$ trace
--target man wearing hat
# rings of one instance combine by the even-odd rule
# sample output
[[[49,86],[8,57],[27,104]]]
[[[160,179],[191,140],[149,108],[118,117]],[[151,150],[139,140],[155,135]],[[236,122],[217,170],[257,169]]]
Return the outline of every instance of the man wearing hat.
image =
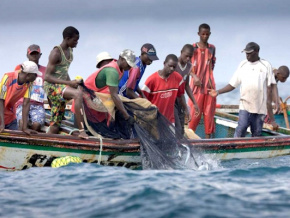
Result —
[[[272,72],[272,68],[269,62],[259,58],[259,52],[260,48],[258,44],[254,42],[250,42],[243,51],[246,55],[247,60],[242,61],[230,81],[228,85],[221,89],[217,90],[210,89],[209,94],[214,97],[220,94],[232,91],[234,89],[240,85],[240,94],[239,117],[238,125],[235,131],[235,137],[245,137],[247,129],[250,125],[252,135],[253,137],[257,136],[261,136],[263,124],[264,119],[267,113],[267,110],[272,110],[271,106],[267,100],[267,94],[268,88],[275,92],[275,88],[276,82],[274,76]],[[279,108],[279,103],[275,102],[277,108]]]
[[[30,134],[31,132],[27,127],[27,120],[29,109],[29,105],[32,83],[37,77],[43,75],[38,69],[37,64],[31,61],[24,61],[21,66],[21,70],[7,73],[5,73],[1,81],[0,86],[0,131],[1,133],[4,129],[17,130],[18,126],[16,117],[15,112],[15,104],[20,98],[24,98],[23,104],[22,115],[23,113],[22,120],[23,123],[22,128],[23,132]]]
[[[33,44],[28,47],[27,52],[27,57],[29,61],[32,61],[37,64],[38,68],[38,69],[42,74],[41,76],[37,76],[37,77],[33,83],[33,84],[30,95],[30,99],[29,120],[29,124],[31,129],[36,131],[40,131],[45,122],[45,115],[44,102],[43,104],[45,92],[43,86],[46,67],[39,65],[39,60],[42,54],[39,46],[34,44]],[[17,120],[19,127],[19,129],[22,129],[22,114],[23,102],[23,98],[22,98],[15,104]],[[17,65],[15,69],[15,70],[19,70],[21,69],[21,65]]]
[[[130,69],[130,71],[125,71],[124,74],[119,83],[119,94],[128,98],[133,99],[137,98],[141,96],[141,97],[145,98],[145,97],[139,86],[139,83],[145,71],[147,65],[149,65],[154,61],[159,59],[157,56],[155,47],[151,44],[149,43],[145,43],[141,48],[141,54],[138,58],[137,56],[135,62],[136,63],[136,67]],[[140,96],[139,96],[135,93],[137,92]]]
[[[97,60],[96,68],[100,68],[109,63],[113,60],[113,59],[109,53],[107,52],[102,52],[98,54],[96,58]]]
[[[128,49],[126,49],[120,53],[118,60],[114,60],[100,68],[88,77],[85,82],[85,86],[93,91],[108,94],[110,94],[115,105],[118,111],[128,123],[132,125],[134,122],[134,117],[130,116],[124,107],[123,103],[118,95],[118,86],[120,78],[123,76],[123,72],[131,69],[131,67],[135,67],[135,55],[133,51]],[[108,118],[106,114],[100,112],[94,116],[98,122],[102,122]],[[102,134],[104,132],[99,132]]]

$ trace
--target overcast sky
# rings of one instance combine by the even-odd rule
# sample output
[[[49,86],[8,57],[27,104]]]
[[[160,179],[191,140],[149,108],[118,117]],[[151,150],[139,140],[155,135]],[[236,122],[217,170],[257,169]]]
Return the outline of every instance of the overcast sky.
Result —
[[[79,74],[85,78],[95,71],[96,56],[99,52],[107,51],[116,58],[122,50],[128,48],[133,50],[139,55],[142,44],[149,42],[155,46],[160,59],[147,68],[146,73],[141,81],[142,85],[147,77],[154,72],[163,67],[163,62],[167,54],[173,53],[179,56],[182,45],[199,41],[197,33],[200,23],[208,23],[211,27],[212,34],[209,41],[217,47],[217,61],[214,73],[218,88],[227,84],[238,65],[246,56],[241,51],[249,41],[255,41],[261,46],[260,56],[270,62],[274,68],[283,65],[290,66],[290,24],[290,16],[289,11],[290,1],[254,0],[235,1],[227,0],[196,1],[190,0],[181,1],[149,0],[115,0],[101,0],[97,1],[91,0],[0,0],[0,77],[6,72],[12,71],[16,65],[26,60],[26,49],[31,44],[39,44],[43,54],[39,64],[46,65],[48,60],[48,56],[53,47],[60,44],[62,40],[62,31],[67,26],[75,26],[80,32],[80,38],[78,46],[74,51],[74,59],[69,71],[72,78]],[[286,98],[290,93],[290,80],[284,84],[279,84],[282,97]],[[220,95],[217,102],[223,102]],[[237,97],[233,103],[239,102]]]

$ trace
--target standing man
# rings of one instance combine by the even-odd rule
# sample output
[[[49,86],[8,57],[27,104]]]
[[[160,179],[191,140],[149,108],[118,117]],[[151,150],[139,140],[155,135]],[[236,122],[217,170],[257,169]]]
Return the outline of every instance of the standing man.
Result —
[[[272,91],[275,91],[273,84],[277,84],[274,77],[270,63],[264,60],[260,59],[259,54],[260,48],[258,44],[254,42],[249,42],[244,50],[247,60],[242,61],[238,67],[237,71],[235,72],[228,85],[223,88],[216,91],[216,90],[211,89],[209,93],[211,96],[216,97],[217,95],[232,91],[234,89],[240,85],[240,94],[239,117],[238,125],[235,131],[235,137],[245,137],[247,128],[250,126],[252,135],[253,137],[257,136],[261,136],[264,119],[266,114],[267,114],[267,110],[272,110],[271,105],[269,106],[267,99],[267,89],[271,87]],[[275,101],[277,108],[279,108],[279,103]]]
[[[22,119],[22,131],[29,135],[32,131],[27,128],[27,120],[29,109],[30,95],[31,91],[32,83],[37,77],[42,75],[42,73],[38,71],[38,66],[34,62],[30,61],[24,61],[21,66],[21,70],[12,72],[6,73],[3,77],[0,84],[0,133],[5,129],[18,130],[18,126],[16,117],[15,112],[15,104],[20,98],[24,98],[23,102],[22,113],[23,114]]]
[[[85,133],[82,106],[83,100],[82,95],[82,91],[79,89],[77,89],[81,81],[77,80],[71,80],[69,76],[68,71],[70,65],[73,59],[73,52],[72,48],[76,48],[79,38],[79,32],[75,27],[69,26],[64,29],[63,34],[63,39],[62,43],[58,46],[54,47],[50,54],[45,76],[45,80],[44,87],[48,97],[51,102],[51,116],[49,132],[50,133],[58,134],[59,130],[64,114],[67,100],[75,99],[75,116],[76,120],[79,130],[79,137],[85,139],[89,136]]]
[[[198,116],[194,116],[196,113],[196,111],[192,101],[189,101],[189,105],[191,110],[191,120],[188,127],[195,131],[200,121],[202,115],[203,115],[205,130],[205,137],[210,139],[211,134],[215,132],[215,125],[214,118],[216,103],[216,98],[211,97],[208,93],[208,89],[215,89],[215,82],[213,74],[213,70],[215,65],[216,60],[215,53],[215,46],[207,42],[211,34],[210,30],[210,26],[207,24],[200,24],[198,34],[200,38],[199,42],[193,44],[194,49],[194,53],[191,61],[193,65],[192,72],[192,80],[190,86],[194,97],[197,102],[200,112]]]
[[[175,71],[178,63],[178,59],[176,55],[170,53],[166,58],[164,62],[164,68],[154,73],[148,77],[142,89],[147,99],[153,104],[157,106],[161,114],[163,114],[174,126],[175,122],[174,111],[174,105],[177,98],[181,102],[181,97],[184,93],[184,83],[183,79],[181,75]]]
[[[29,120],[29,125],[32,130],[39,131],[41,130],[41,126],[43,126],[45,121],[45,115],[44,102],[43,104],[45,94],[43,86],[44,84],[44,79],[46,67],[39,65],[39,60],[42,54],[39,46],[34,44],[33,44],[28,47],[27,52],[27,57],[29,61],[32,61],[37,64],[38,68],[38,69],[42,74],[41,76],[37,76],[36,80],[33,83],[33,84],[30,95],[30,99]],[[17,120],[19,127],[19,129],[22,129],[22,116],[23,102],[23,98],[21,98],[16,104],[16,112]],[[17,65],[15,69],[15,71],[17,70],[21,70],[21,65]]]
[[[197,116],[199,113],[199,109],[191,90],[189,84],[189,76],[192,68],[192,64],[190,63],[191,57],[192,59],[194,49],[192,45],[188,44],[187,44],[185,45],[184,45],[181,51],[180,57],[178,59],[178,63],[176,68],[176,72],[178,72],[183,78],[183,80],[185,84],[185,88],[186,92],[188,95],[190,100],[193,104],[196,112],[194,115]],[[186,102],[184,95],[182,95],[180,99],[181,101],[176,100],[175,103],[175,108],[174,112],[175,118],[175,125],[176,129],[180,132],[181,135],[184,135],[184,130],[185,118],[187,122],[190,121],[190,117]]]
[[[136,57],[136,67],[130,69],[130,71],[125,71],[124,74],[119,83],[119,94],[128,98],[133,99],[140,97],[145,97],[139,86],[139,83],[145,71],[147,65],[149,65],[154,61],[159,59],[156,54],[156,50],[152,44],[148,43],[145,43],[141,48],[141,55],[138,57]],[[139,97],[136,93],[136,92],[140,95]]]

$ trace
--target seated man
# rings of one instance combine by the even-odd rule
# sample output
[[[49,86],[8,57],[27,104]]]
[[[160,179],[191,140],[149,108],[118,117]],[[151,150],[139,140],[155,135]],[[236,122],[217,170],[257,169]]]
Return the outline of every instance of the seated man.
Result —
[[[44,88],[48,98],[52,104],[51,109],[51,118],[50,122],[49,133],[57,134],[59,130],[64,114],[67,100],[75,99],[75,118],[78,126],[79,132],[79,137],[84,139],[88,139],[88,136],[85,131],[84,127],[84,123],[82,109],[83,104],[82,91],[78,87],[81,81],[77,80],[71,80],[69,76],[68,71],[70,65],[73,59],[73,52],[72,48],[76,48],[79,38],[79,33],[77,29],[70,26],[65,28],[63,32],[63,41],[59,46],[55,46],[51,52],[49,58],[49,62],[46,70]]]
[[[159,60],[156,54],[156,50],[152,44],[146,43],[141,48],[141,55],[138,57],[136,57],[136,67],[130,69],[130,71],[125,71],[124,74],[119,83],[119,94],[128,98],[133,99],[140,97],[136,94],[138,93],[141,97],[145,97],[139,86],[139,83],[145,71],[147,65],[151,65],[152,61]]]
[[[87,78],[84,84],[87,88],[96,92],[105,93],[110,95],[117,109],[117,114],[125,120],[131,125],[134,123],[134,118],[129,115],[118,95],[118,85],[119,81],[123,74],[124,70],[129,70],[130,68],[135,66],[135,55],[133,51],[127,49],[122,51],[120,55],[118,60],[114,60],[109,63],[96,71]],[[102,135],[107,137],[118,138],[118,134],[110,134],[110,129],[106,127],[107,122],[109,117],[107,113],[101,112],[88,117],[88,121],[92,122],[89,124],[104,124],[100,126],[96,126],[98,133]],[[129,136],[123,136],[127,138]]]
[[[45,94],[43,86],[46,67],[39,65],[39,60],[42,54],[38,45],[33,44],[28,47],[27,52],[27,56],[29,61],[33,61],[34,62],[38,65],[38,69],[42,74],[41,76],[37,76],[37,77],[33,83],[33,86],[31,91],[29,115],[29,126],[32,130],[39,131],[41,130],[41,126],[43,126],[45,122],[45,115],[44,102],[43,104],[44,98],[44,94]],[[21,98],[16,104],[16,112],[17,120],[19,127],[19,129],[22,129],[22,114],[23,102],[23,98]],[[21,70],[21,65],[17,65],[15,69],[16,70]]]
[[[22,63],[20,71],[11,72],[4,74],[0,84],[0,131],[1,133],[4,129],[17,130],[18,126],[15,111],[15,103],[20,99],[24,97],[23,103],[22,114],[23,114],[22,119],[22,131],[28,134],[33,133],[27,127],[27,120],[29,109],[30,96],[32,85],[32,83],[37,77],[42,75],[42,73],[38,71],[38,66],[34,62],[30,61],[26,61]]]

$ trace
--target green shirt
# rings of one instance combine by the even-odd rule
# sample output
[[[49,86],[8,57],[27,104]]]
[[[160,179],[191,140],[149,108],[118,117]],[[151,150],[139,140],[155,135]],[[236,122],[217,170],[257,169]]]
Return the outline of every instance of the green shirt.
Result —
[[[104,88],[102,87],[107,86],[118,87],[119,79],[119,74],[117,70],[115,68],[111,67],[107,67],[105,68],[99,72],[95,80],[95,83],[97,88]]]

